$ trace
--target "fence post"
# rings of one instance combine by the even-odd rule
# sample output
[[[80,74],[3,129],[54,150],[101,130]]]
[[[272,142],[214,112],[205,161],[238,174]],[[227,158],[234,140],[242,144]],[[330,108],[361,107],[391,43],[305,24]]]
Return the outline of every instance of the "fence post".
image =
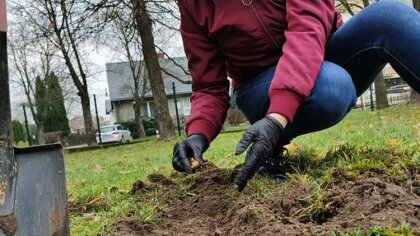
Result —
[[[25,104],[22,105],[23,109],[24,117],[25,121],[25,125],[26,129],[28,142],[29,146],[32,146],[32,142],[29,129],[28,124],[27,116],[26,111]]]
[[[173,93],[175,106],[176,116],[177,121],[178,135],[181,136],[181,130],[179,116],[177,102],[176,95],[176,91],[175,84],[176,83],[172,82],[173,88]]]
[[[98,131],[99,139],[99,144],[102,144],[102,140],[101,135],[100,126],[98,114],[97,103],[96,99],[96,95],[94,93],[94,100],[95,108],[96,118]]]

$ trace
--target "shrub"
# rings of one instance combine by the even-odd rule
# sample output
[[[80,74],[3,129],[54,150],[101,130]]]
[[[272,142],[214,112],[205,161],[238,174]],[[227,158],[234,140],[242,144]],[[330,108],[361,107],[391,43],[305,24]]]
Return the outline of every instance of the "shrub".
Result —
[[[23,129],[22,124],[17,120],[13,120],[12,125],[13,129],[13,133],[14,141],[15,143],[19,143],[21,141],[25,142],[25,133]]]
[[[132,120],[128,120],[115,122],[115,124],[120,124],[125,127],[130,131],[132,136],[134,139],[139,137],[136,125],[135,119],[130,119]]]
[[[226,120],[230,125],[234,126],[238,126],[238,125],[243,123],[247,121],[245,117],[242,112],[238,109],[229,109],[228,111]]]
[[[45,141],[46,144],[50,144],[60,142],[58,143],[64,144],[64,132],[62,131],[58,131],[54,132],[50,132],[44,133],[44,137]]]
[[[65,137],[65,144],[69,146],[74,146],[79,145],[86,144],[88,140],[94,143],[96,143],[96,139],[93,135],[89,135],[84,133],[72,133]]]
[[[147,136],[155,135],[156,133],[157,126],[156,124],[156,120],[153,118],[145,118],[142,120],[145,131]]]
[[[156,130],[156,123],[154,118],[143,118],[142,121],[146,136],[150,136],[155,134]],[[120,124],[126,127],[131,133],[134,139],[135,138],[139,138],[139,136],[137,128],[135,119],[130,119],[132,120],[120,121],[119,121],[114,124]]]

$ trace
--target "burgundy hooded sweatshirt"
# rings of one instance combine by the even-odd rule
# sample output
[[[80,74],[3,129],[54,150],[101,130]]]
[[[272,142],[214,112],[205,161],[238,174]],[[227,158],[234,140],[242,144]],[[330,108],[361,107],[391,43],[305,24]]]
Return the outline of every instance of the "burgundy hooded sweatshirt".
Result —
[[[278,113],[284,115],[291,122],[297,109],[310,94],[324,57],[325,45],[334,27],[342,25],[341,16],[337,21],[337,15],[335,11],[334,0],[178,0],[181,17],[180,29],[192,79],[191,112],[186,124],[186,131],[188,135],[199,133],[205,135],[209,143],[218,135],[225,120],[229,104],[229,83],[227,76],[232,78],[233,87],[238,88],[245,82],[272,66],[277,65],[274,77],[269,90],[270,105],[268,113]]]

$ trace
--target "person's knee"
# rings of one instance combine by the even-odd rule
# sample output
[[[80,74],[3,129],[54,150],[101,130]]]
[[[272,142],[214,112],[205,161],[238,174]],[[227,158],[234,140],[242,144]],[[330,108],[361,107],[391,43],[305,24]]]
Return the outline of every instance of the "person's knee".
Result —
[[[381,14],[384,13],[388,13],[388,15],[393,14],[395,14],[402,10],[404,11],[406,9],[404,9],[407,5],[399,1],[395,0],[382,0],[373,3],[368,7],[373,9],[374,10],[380,12]]]
[[[383,30],[383,34],[389,33],[392,34],[398,34],[399,30],[404,30],[404,23],[408,23],[404,19],[409,11],[414,11],[410,7],[403,3],[399,2],[395,0],[383,0],[375,3],[366,8],[366,12],[371,16],[369,20],[370,21],[365,23],[368,24],[377,29],[379,28]]]
[[[331,62],[323,62],[318,78],[319,82],[314,89],[316,93],[314,96],[318,105],[319,113],[323,115],[330,123],[334,123],[342,119],[356,102],[356,91],[350,75],[345,69]]]

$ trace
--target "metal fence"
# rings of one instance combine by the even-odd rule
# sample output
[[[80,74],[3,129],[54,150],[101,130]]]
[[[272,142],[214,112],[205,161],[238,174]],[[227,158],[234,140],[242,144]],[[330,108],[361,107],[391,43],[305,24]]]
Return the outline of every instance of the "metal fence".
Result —
[[[389,105],[398,105],[407,104],[410,100],[412,89],[406,84],[402,84],[394,86],[393,86],[387,89],[387,96]],[[363,108],[370,107],[371,101],[372,100],[375,107],[376,105],[376,99],[374,87],[372,90],[368,90],[359,97],[357,102],[356,107],[361,107]],[[372,93],[372,98],[371,95],[371,91]]]

